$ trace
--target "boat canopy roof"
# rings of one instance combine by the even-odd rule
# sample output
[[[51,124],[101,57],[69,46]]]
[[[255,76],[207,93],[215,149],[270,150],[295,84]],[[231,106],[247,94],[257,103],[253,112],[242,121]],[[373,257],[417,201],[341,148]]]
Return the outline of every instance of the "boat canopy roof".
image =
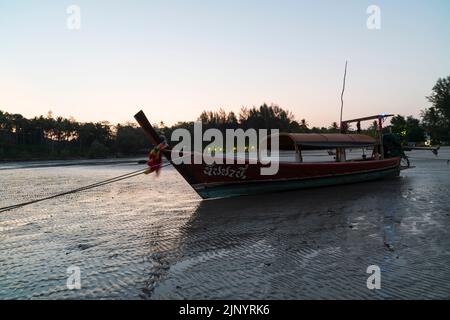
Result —
[[[369,136],[360,134],[347,134],[335,133],[331,134],[309,133],[305,134],[295,133],[279,133],[279,150],[295,150],[296,145],[302,149],[316,149],[314,150],[323,149],[346,148],[359,148],[372,146],[376,143],[375,139]],[[272,135],[268,137],[268,148],[270,148]]]
[[[341,121],[344,123],[349,123],[365,121],[381,119],[383,120],[386,118],[394,116],[394,114],[380,114],[378,115],[370,116],[359,118],[349,120]]]

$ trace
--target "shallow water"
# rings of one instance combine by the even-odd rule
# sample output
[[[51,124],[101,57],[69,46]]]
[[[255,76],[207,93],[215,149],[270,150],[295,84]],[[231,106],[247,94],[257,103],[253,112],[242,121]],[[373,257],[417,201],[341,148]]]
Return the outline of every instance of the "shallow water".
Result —
[[[51,299],[96,299],[103,298],[126,299],[171,299],[222,298],[265,299],[426,298],[450,298],[450,168],[445,160],[425,160],[435,158],[430,152],[410,152],[414,169],[403,171],[400,178],[368,183],[230,199],[202,201],[172,168],[164,168],[160,178],[144,175],[91,190],[47,201],[0,214],[0,298]],[[75,188],[144,167],[126,163],[113,165],[25,168],[23,163],[2,165],[0,173],[0,207]],[[369,290],[366,285],[368,266],[376,264],[381,267],[381,290]],[[70,265],[81,269],[81,290],[69,290],[66,285]],[[450,159],[450,148],[443,148],[438,158]]]

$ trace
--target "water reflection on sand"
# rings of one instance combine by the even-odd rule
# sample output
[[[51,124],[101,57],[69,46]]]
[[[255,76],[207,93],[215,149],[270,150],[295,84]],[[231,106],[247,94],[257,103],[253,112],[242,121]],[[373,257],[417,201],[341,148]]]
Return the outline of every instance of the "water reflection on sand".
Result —
[[[401,178],[369,183],[231,199],[201,201],[172,168],[164,171],[160,179],[141,177],[84,193],[23,208],[0,216],[0,298],[134,298],[138,299],[197,298],[270,298],[278,299],[327,298],[448,298],[450,294],[449,252],[450,236],[448,232],[450,205],[448,197],[450,185],[450,170],[445,162],[416,160],[417,168],[403,173]],[[1,207],[17,200],[86,184],[136,169],[135,165],[122,164],[114,166],[3,170],[0,182],[8,187],[0,191]],[[367,267],[374,264],[379,265],[382,273],[382,289],[374,291],[366,289]],[[70,291],[66,288],[67,268],[71,265],[80,266],[82,274],[82,289]],[[450,152],[445,149],[442,157],[450,158]]]

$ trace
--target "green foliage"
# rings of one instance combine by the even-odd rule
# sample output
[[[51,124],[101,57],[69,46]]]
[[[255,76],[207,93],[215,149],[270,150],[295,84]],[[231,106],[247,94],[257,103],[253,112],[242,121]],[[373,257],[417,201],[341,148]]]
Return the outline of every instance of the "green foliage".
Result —
[[[6,112],[0,111],[0,148],[3,150],[0,156],[0,160],[17,159],[29,160],[34,159],[66,159],[90,156],[95,157],[102,157],[111,155],[112,151],[110,147],[113,141],[112,127],[106,122],[92,123],[81,123],[76,121],[72,118],[68,119],[61,117],[54,118],[50,111],[46,117],[41,116],[30,119],[26,119],[22,115],[16,114],[10,114]],[[93,145],[94,140],[98,143]]]
[[[391,120],[391,124],[392,132],[400,136],[401,137],[405,137],[406,135],[406,119],[402,116],[399,115],[394,117]]]
[[[89,158],[102,158],[106,157],[109,153],[109,149],[104,145],[97,140],[94,140],[90,146],[88,154]]]
[[[259,107],[246,108],[242,107],[237,117],[234,112],[230,112],[227,114],[222,108],[217,112],[207,111],[203,111],[197,121],[201,121],[204,129],[212,128],[216,128],[223,132],[227,129],[235,129],[239,128],[246,129],[252,128],[257,130],[260,129],[278,129],[284,132],[308,132],[308,123],[304,118],[299,122],[296,121],[294,116],[291,112],[276,105],[270,105],[264,104]],[[178,123],[175,127],[179,128],[183,127],[190,130],[193,123]]]
[[[403,143],[410,142],[421,142],[425,140],[425,131],[421,124],[419,120],[409,115],[406,119],[402,116],[398,115],[391,119],[391,128],[392,132],[398,135],[401,139]]]
[[[432,94],[426,98],[432,103],[432,107],[423,110],[421,114],[423,126],[430,135],[434,143],[450,143],[450,75],[446,78],[439,78],[432,90]]]
[[[150,149],[150,144],[142,129],[136,127],[132,125],[117,125],[116,129],[115,144],[115,150],[120,154],[126,155],[143,153],[144,149],[146,151]]]
[[[332,133],[338,133],[340,132],[338,123],[337,122],[333,122],[329,128],[328,129],[329,132]]]
[[[299,124],[295,120],[294,115],[289,111],[283,109],[276,105],[267,106],[269,105],[264,104],[258,108],[254,107],[249,109],[245,108],[242,108],[239,114],[239,120],[240,126],[244,129],[252,128],[257,129],[278,129],[284,132],[291,132],[295,129],[299,129]]]
[[[407,141],[412,142],[421,142],[425,140],[425,131],[421,125],[419,120],[412,117],[413,116],[408,116],[406,120],[406,134]]]
[[[430,107],[429,109],[423,110],[421,114],[422,118],[422,124],[423,126],[430,136],[433,144],[440,144],[441,142],[446,140],[448,131],[447,126],[444,119],[434,107]]]

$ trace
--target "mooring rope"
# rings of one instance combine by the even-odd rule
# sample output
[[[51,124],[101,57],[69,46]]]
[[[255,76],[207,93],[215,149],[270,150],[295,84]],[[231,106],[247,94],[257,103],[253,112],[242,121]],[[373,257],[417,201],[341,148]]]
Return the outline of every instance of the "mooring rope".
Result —
[[[0,213],[8,211],[36,203],[75,193],[91,189],[109,184],[116,182],[134,177],[145,173],[153,167],[147,167],[145,168],[121,175],[101,181],[88,185],[67,191],[41,198],[4,207],[0,208]],[[171,163],[167,163],[160,166],[160,168],[166,167]]]

